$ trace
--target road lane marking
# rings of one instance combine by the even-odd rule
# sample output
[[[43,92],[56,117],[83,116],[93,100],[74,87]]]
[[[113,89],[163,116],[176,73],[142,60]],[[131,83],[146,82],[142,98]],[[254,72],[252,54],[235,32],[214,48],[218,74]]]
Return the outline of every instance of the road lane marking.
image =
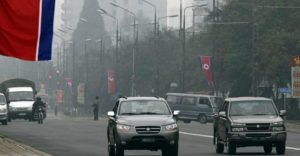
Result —
[[[195,136],[207,138],[213,138],[213,136],[209,135],[205,135],[201,134],[191,133],[180,131],[180,134],[188,135],[193,136]],[[300,148],[298,148],[286,146],[286,149],[300,151]]]
[[[183,134],[193,136],[203,137],[208,138],[213,138],[213,136],[200,134],[190,133],[180,131],[180,134]]]

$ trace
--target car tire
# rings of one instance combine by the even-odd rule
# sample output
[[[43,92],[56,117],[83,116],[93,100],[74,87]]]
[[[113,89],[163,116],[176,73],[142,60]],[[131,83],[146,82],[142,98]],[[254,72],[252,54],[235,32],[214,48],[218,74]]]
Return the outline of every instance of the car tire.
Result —
[[[115,152],[116,154],[115,150],[115,146],[110,144],[110,141],[108,144],[108,155],[111,156],[115,156]]]
[[[264,145],[264,150],[265,154],[270,154],[272,151],[272,144],[266,144],[268,145]]]
[[[227,139],[227,153],[230,155],[236,154],[236,144],[232,142]]]
[[[187,123],[191,123],[191,120],[183,120],[183,122],[189,124]]]
[[[9,122],[11,122],[11,118],[9,116],[7,120]]]
[[[7,120],[3,120],[5,121],[2,121],[2,125],[7,125],[8,121],[7,123]]]
[[[224,152],[224,144],[223,144],[219,142],[219,139],[216,135],[215,137],[215,145],[216,153],[220,154]]]
[[[116,144],[115,147],[115,155],[118,156],[124,156],[124,150],[121,146]]]
[[[277,143],[276,146],[276,153],[280,155],[281,155],[285,154],[286,146],[285,142],[279,142],[281,143]]]
[[[161,152],[162,150],[162,156],[178,156],[178,143],[174,143],[176,144],[172,145],[162,148]]]
[[[199,116],[198,119],[201,124],[206,124],[207,123],[207,119],[206,115],[203,114]]]

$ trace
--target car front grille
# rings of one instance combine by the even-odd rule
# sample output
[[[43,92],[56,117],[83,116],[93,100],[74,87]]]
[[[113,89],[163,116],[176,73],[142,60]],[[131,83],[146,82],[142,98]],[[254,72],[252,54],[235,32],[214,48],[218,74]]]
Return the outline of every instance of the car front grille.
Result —
[[[268,131],[270,127],[270,124],[268,123],[259,123],[255,124],[246,124],[247,130],[250,131]]]
[[[270,134],[246,134],[246,137],[269,137],[272,135]]]
[[[158,134],[160,132],[161,128],[160,126],[138,126],[135,128],[137,133],[140,134]]]

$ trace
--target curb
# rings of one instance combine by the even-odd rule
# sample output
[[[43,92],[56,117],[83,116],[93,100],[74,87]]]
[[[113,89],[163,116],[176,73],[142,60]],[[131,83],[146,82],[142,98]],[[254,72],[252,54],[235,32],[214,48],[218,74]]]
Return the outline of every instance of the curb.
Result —
[[[29,146],[15,141],[9,138],[0,135],[0,155],[3,156],[52,156],[52,155],[45,153],[41,151],[35,149]]]

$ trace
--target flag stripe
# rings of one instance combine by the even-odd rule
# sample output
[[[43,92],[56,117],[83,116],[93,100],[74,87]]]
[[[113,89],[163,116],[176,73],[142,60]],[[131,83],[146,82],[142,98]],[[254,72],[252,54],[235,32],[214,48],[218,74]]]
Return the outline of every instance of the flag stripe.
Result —
[[[39,13],[38,16],[39,20],[38,23],[39,21],[38,26],[38,33],[37,40],[36,49],[35,60],[38,60],[39,47],[40,41],[41,27],[41,18],[42,18],[41,14],[42,10],[42,6],[43,0],[39,0],[39,10],[38,8]]]
[[[51,60],[52,43],[53,35],[54,16],[55,6],[55,0],[40,0],[42,1],[41,12],[42,10],[41,17],[41,22],[40,20],[41,25],[39,44],[39,50],[37,56],[38,54],[38,60]]]

